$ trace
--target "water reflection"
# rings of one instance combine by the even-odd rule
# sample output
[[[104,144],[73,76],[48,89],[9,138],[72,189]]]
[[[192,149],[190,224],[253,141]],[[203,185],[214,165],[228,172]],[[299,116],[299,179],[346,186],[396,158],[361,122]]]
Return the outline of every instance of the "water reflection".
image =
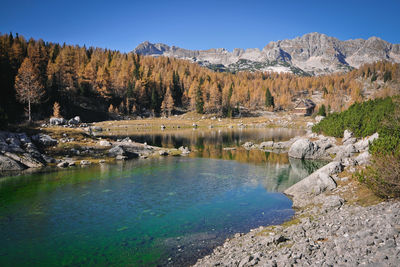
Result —
[[[133,140],[142,143],[147,141],[147,144],[162,147],[177,148],[181,146],[186,146],[198,149],[208,146],[213,145],[217,147],[221,146],[225,147],[234,146],[238,146],[247,141],[258,143],[265,141],[284,141],[289,139],[294,136],[303,134],[304,130],[281,128],[238,128],[234,129],[224,128],[218,129],[190,129],[172,130],[148,132],[147,133],[130,131],[125,133],[123,132],[113,132],[106,133],[102,137],[120,138],[129,137]]]

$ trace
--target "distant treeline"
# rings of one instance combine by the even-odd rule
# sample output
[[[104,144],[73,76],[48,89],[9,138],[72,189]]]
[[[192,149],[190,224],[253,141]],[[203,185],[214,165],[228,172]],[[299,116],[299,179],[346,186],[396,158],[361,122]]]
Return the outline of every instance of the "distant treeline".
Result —
[[[232,116],[239,106],[253,110],[263,108],[288,108],[292,106],[294,98],[309,95],[316,91],[322,92],[326,106],[333,110],[342,110],[352,103],[363,100],[362,88],[365,81],[372,82],[383,81],[387,84],[400,79],[400,65],[386,62],[380,62],[369,64],[345,74],[336,74],[314,77],[304,77],[291,74],[264,73],[260,72],[217,73],[188,61],[164,57],[156,58],[98,48],[51,43],[32,39],[28,41],[20,35],[5,34],[0,36],[0,120],[17,121],[23,119],[25,105],[20,93],[15,88],[22,87],[28,77],[35,77],[36,82],[43,91],[32,107],[37,119],[51,116],[54,103],[59,102],[61,115],[72,116],[78,113],[88,114],[94,112],[94,119],[100,119],[108,114],[157,115],[194,110],[200,113],[217,113],[223,116]],[[19,83],[15,84],[19,72]]]

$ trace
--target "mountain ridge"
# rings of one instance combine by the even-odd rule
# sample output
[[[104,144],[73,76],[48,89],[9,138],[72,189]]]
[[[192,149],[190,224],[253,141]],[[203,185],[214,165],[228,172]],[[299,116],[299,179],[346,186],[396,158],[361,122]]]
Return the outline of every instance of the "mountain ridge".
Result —
[[[235,48],[231,52],[224,48],[213,48],[205,50],[191,50],[159,43],[154,44],[148,41],[143,42],[136,47],[132,52],[142,55],[176,57],[174,58],[186,59],[212,69],[220,71],[229,71],[233,72],[245,70],[252,71],[265,71],[288,72],[296,73],[306,75],[316,75],[337,72],[345,72],[350,69],[357,68],[363,64],[381,60],[385,60],[397,63],[400,63],[400,44],[393,44],[374,36],[365,39],[359,38],[342,41],[336,38],[317,32],[313,32],[291,39],[287,39],[270,42],[261,49],[257,48]]]

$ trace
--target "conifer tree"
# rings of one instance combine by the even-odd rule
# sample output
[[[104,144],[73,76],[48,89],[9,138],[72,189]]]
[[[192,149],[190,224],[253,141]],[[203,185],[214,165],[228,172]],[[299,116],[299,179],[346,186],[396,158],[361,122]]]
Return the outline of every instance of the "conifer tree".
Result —
[[[171,115],[174,108],[174,102],[172,96],[170,87],[168,86],[165,94],[164,99],[161,106],[161,109],[164,115],[168,117],[169,116]]]
[[[196,91],[195,101],[196,103],[196,112],[200,114],[203,114],[204,112],[204,102],[202,89],[201,87],[202,81],[200,81]]]
[[[60,111],[60,104],[57,102],[55,102],[53,106],[53,117],[58,118],[62,117],[61,116]]]
[[[274,97],[272,96],[270,91],[269,88],[267,88],[265,96],[265,106],[268,108],[274,108]]]
[[[40,103],[40,101],[45,92],[41,83],[40,84],[40,79],[38,71],[34,69],[34,68],[29,58],[25,58],[21,66],[18,71],[15,81],[15,87],[17,95],[18,100],[23,103],[28,103],[28,118],[30,122],[32,120],[31,115],[31,104],[35,104]]]

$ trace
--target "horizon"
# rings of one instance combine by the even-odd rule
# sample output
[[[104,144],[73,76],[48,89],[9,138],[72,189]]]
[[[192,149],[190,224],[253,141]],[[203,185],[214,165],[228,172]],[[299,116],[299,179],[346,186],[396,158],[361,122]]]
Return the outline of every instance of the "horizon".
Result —
[[[41,39],[47,42],[102,48],[124,52],[130,52],[147,39],[150,43],[160,43],[192,50],[206,50],[212,48],[224,48],[229,51],[238,48],[246,49],[253,48],[261,49],[271,42],[299,37],[315,31],[340,40],[365,39],[375,36],[393,44],[400,44],[400,37],[393,29],[400,28],[400,23],[395,12],[400,9],[400,2],[384,0],[377,5],[373,0],[363,1],[362,6],[356,1],[347,2],[323,3],[313,0],[300,3],[288,0],[283,3],[266,3],[262,1],[250,1],[244,5],[239,1],[219,1],[215,3],[209,0],[200,2],[174,1],[167,3],[156,1],[150,3],[118,1],[109,6],[106,1],[86,2],[71,1],[67,3],[44,1],[39,5],[27,0],[16,6],[14,1],[6,0],[2,6],[4,14],[0,19],[0,33],[18,33],[26,38]]]

